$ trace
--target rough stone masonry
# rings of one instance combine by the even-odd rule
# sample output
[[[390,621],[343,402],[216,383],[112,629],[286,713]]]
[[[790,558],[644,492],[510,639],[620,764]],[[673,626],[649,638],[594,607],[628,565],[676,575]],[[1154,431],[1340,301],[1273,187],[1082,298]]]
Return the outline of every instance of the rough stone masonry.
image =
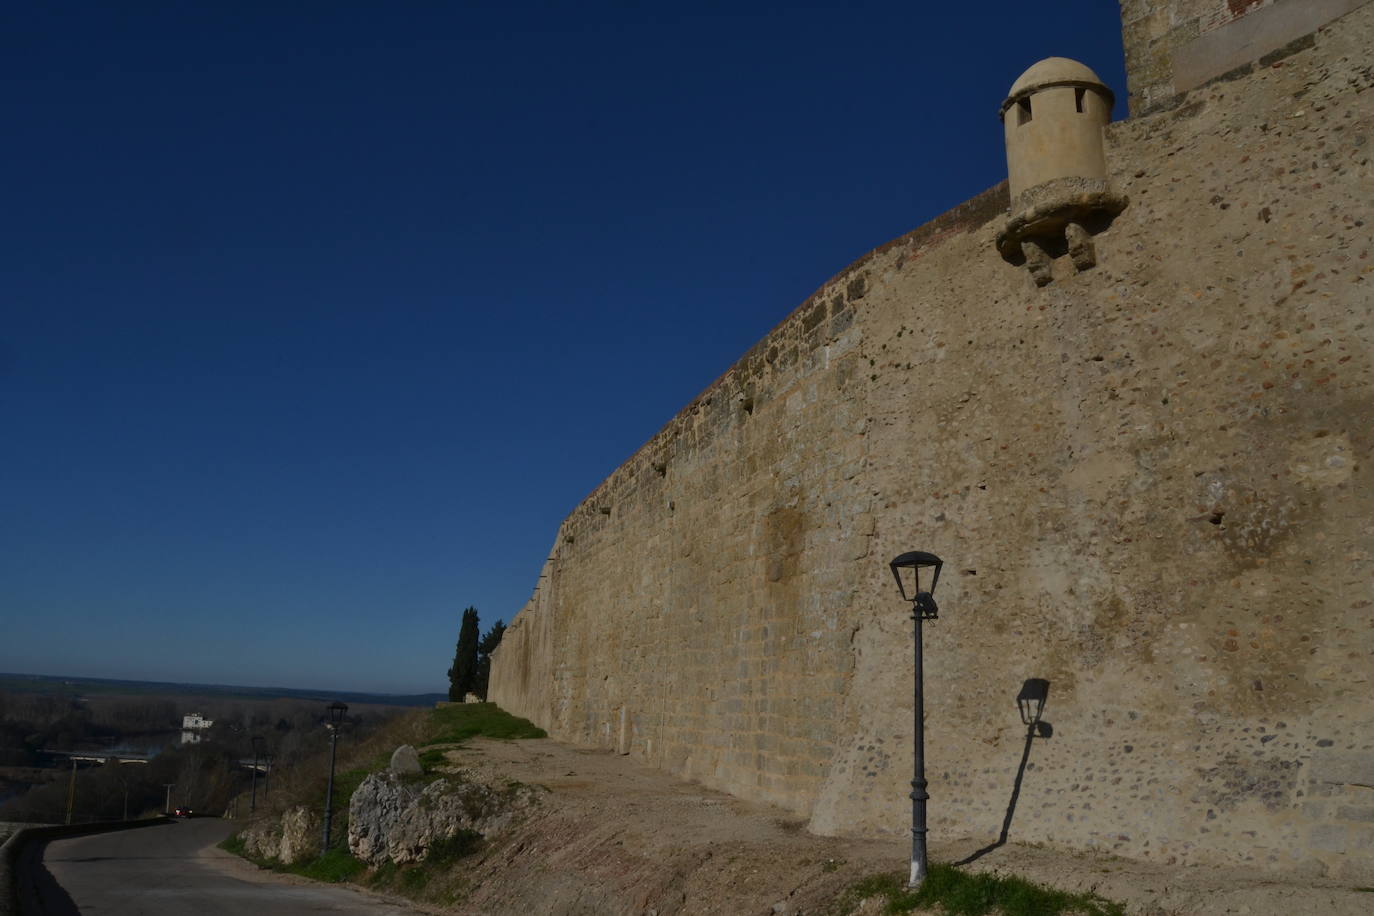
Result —
[[[1010,837],[1175,863],[1247,863],[1369,881],[1374,875],[1374,576],[1370,448],[1374,437],[1374,166],[1374,4],[1349,3],[1335,15],[1284,42],[1185,90],[1173,81],[1178,51],[1157,47],[1170,22],[1216,31],[1306,0],[1123,2],[1131,90],[1138,116],[1106,127],[1107,170],[1131,204],[1094,241],[1097,265],[1081,272],[1060,256],[1045,287],[997,255],[993,242],[1008,216],[1005,184],[862,258],[825,285],[622,465],[562,523],[533,597],[515,619],[494,659],[492,698],[566,741],[618,750],[702,783],[793,810],[817,833],[899,835],[907,828],[912,670],[908,613],[892,587],[886,560],[911,548],[942,555],[941,619],[926,627],[927,751],[933,829],[946,836],[997,836],[1025,741],[1014,698],[1025,678],[1047,678],[1053,737],[1033,742]]]

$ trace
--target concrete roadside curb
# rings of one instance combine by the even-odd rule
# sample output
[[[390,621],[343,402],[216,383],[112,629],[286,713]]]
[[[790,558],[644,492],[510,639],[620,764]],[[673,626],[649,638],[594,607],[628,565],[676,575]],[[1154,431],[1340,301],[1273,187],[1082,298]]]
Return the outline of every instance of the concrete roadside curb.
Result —
[[[10,836],[0,847],[0,916],[18,916],[21,912],[21,886],[25,880],[28,863],[21,861],[26,848],[54,840],[91,834],[138,828],[169,822],[171,818],[163,816],[138,820],[107,822],[88,824],[29,827],[20,829]]]

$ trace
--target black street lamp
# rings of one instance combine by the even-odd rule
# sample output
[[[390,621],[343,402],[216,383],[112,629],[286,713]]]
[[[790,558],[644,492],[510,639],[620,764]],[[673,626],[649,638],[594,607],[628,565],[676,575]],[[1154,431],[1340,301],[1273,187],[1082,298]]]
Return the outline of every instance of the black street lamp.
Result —
[[[927,874],[926,813],[928,795],[924,769],[924,721],[922,621],[937,619],[938,607],[933,596],[943,562],[934,554],[918,551],[903,553],[891,561],[890,566],[903,600],[912,602],[912,619],[914,623],[914,731],[913,741],[914,775],[910,797],[912,801],[912,849],[908,887],[915,888],[920,886]],[[933,569],[928,590],[921,587],[921,569]]]
[[[252,769],[250,803],[250,814],[255,812],[256,804],[256,779],[258,772],[258,767],[259,759],[265,744],[265,740],[260,736],[254,736],[250,739],[254,755],[253,765]]]
[[[336,701],[327,707],[329,718],[327,725],[331,731],[331,747],[330,766],[324,815],[322,855],[326,854],[329,846],[332,821],[332,794],[334,777],[336,748],[338,732],[348,708],[347,704]]]

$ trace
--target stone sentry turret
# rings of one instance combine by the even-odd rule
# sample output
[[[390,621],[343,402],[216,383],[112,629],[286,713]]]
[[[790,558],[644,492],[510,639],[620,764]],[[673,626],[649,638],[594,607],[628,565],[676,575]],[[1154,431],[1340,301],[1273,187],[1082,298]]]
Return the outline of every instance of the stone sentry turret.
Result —
[[[1104,229],[1127,204],[1126,197],[1111,190],[1104,152],[1103,128],[1109,122],[1114,100],[1113,92],[1086,66],[1070,59],[1054,57],[1037,62],[1016,80],[1001,107],[1009,172],[1010,213],[1007,225],[997,238],[997,248],[1005,259],[1015,264],[1025,263],[1038,287],[1051,283],[1051,261],[1067,251],[1078,271],[1087,270],[1097,263],[1091,235]]]

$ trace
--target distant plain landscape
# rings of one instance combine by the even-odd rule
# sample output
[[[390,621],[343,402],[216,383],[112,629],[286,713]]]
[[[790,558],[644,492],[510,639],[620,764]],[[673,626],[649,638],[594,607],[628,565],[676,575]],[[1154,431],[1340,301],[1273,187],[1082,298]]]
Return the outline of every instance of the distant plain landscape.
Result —
[[[340,700],[349,707],[340,735],[341,742],[358,741],[411,708],[432,706],[446,694],[389,695],[362,692],[93,678],[76,676],[0,673],[0,823],[81,823],[145,817],[182,805],[206,813],[225,813],[246,790],[252,791],[255,769],[265,792],[270,783],[314,778],[322,773],[322,755],[327,745],[326,706]],[[184,729],[187,715],[206,719],[204,728]]]
[[[42,693],[57,696],[106,694],[129,695],[163,695],[250,699],[287,698],[318,701],[326,703],[338,700],[348,703],[364,703],[403,706],[428,706],[447,698],[446,693],[403,694],[388,694],[279,687],[260,687],[95,678],[59,675],[16,674],[0,672],[0,691]]]

